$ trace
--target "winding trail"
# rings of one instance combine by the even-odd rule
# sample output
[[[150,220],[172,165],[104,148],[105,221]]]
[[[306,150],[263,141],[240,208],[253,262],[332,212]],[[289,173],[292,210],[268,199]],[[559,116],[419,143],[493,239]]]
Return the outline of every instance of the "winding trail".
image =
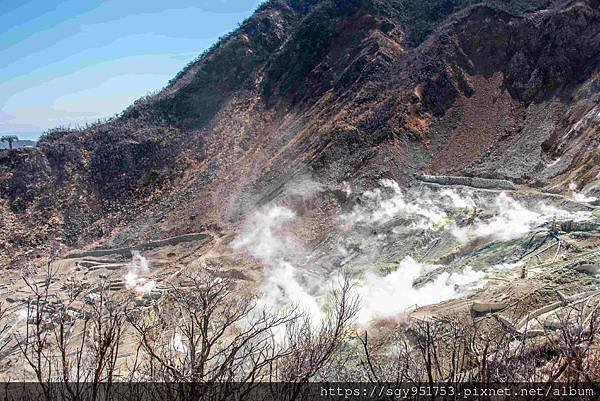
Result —
[[[463,187],[470,188],[485,192],[497,193],[504,192],[514,193],[526,195],[534,195],[552,199],[563,202],[566,204],[591,211],[599,209],[600,207],[589,204],[591,203],[578,201],[566,195],[556,193],[541,191],[526,185],[516,184],[510,181],[502,179],[491,179],[476,177],[434,175],[421,175],[416,177],[416,181],[423,185],[428,185],[440,187]]]
[[[91,257],[100,257],[112,255],[119,255],[124,257],[128,257],[132,256],[132,251],[144,251],[156,248],[168,246],[173,246],[181,243],[199,241],[206,241],[213,238],[209,233],[189,233],[160,240],[150,241],[126,247],[104,249],[100,249],[69,253],[63,258],[67,259],[71,259]]]

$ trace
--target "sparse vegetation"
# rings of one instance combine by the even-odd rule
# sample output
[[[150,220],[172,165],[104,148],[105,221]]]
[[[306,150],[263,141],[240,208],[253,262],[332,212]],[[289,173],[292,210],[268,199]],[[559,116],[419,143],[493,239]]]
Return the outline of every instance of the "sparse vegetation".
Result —
[[[21,372],[3,372],[13,380],[34,379],[40,387],[28,387],[29,394],[22,395],[50,400],[138,399],[141,394],[129,393],[125,399],[116,389],[121,382],[188,383],[183,387],[156,386],[144,389],[143,394],[151,393],[167,399],[188,399],[193,395],[224,400],[243,396],[257,384],[286,382],[285,393],[272,394],[275,400],[300,400],[311,380],[351,380],[364,376],[366,382],[391,384],[414,383],[476,383],[483,384],[524,382],[571,383],[594,382],[600,378],[594,362],[598,360],[599,308],[584,313],[585,305],[569,308],[555,330],[536,337],[520,336],[496,320],[413,320],[397,327],[392,337],[372,337],[368,331],[357,331],[353,323],[359,304],[348,281],[330,295],[331,309],[323,322],[312,322],[296,309],[284,311],[265,311],[257,309],[253,299],[240,295],[234,281],[207,274],[185,277],[186,287],[172,288],[167,298],[152,308],[136,308],[133,301],[111,292],[107,284],[100,284],[93,298],[84,298],[76,282],[60,298],[50,287],[55,274],[49,267],[43,280],[35,282],[27,276],[22,277],[29,291],[24,329],[13,332],[4,308],[1,315],[0,352],[11,349],[22,357],[27,368]]]
[[[547,6],[547,0],[481,2],[466,0],[403,1],[279,0],[263,3],[254,15],[185,67],[163,91],[146,95],[116,117],[78,128],[48,130],[36,148],[0,152],[0,266],[4,268],[0,293],[0,377],[36,383],[24,399],[123,400],[118,384],[132,383],[130,399],[189,399],[191,394],[205,393],[207,399],[240,398],[266,382],[271,400],[300,400],[311,381],[352,381],[400,383],[591,382],[600,380],[598,253],[598,117],[597,11],[592,0],[568,8],[563,2],[532,16],[522,13]],[[343,269],[353,274],[331,289],[326,284]],[[148,265],[133,266],[128,257],[148,258]],[[147,381],[157,384],[152,388],[132,386]]]

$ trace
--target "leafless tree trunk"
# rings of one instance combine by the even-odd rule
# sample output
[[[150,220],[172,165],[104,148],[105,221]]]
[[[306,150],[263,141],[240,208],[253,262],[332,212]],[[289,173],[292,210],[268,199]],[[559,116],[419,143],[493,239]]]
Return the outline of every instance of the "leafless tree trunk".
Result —
[[[62,398],[73,400],[98,400],[100,386],[104,389],[103,397],[109,400],[111,387],[114,380],[121,339],[125,325],[125,313],[128,303],[127,299],[122,298],[116,299],[101,287],[96,299],[90,303],[83,300],[81,289],[73,288],[65,292],[66,298],[49,291],[55,275],[49,268],[40,286],[25,276],[24,281],[32,294],[29,299],[24,333],[16,332],[15,337],[21,354],[33,372],[45,398],[50,400],[58,391]],[[52,383],[61,383],[53,387]]]
[[[231,393],[227,383],[243,384],[243,391],[247,392],[260,382],[283,381],[298,384],[287,395],[278,394],[278,398],[294,400],[298,397],[301,386],[307,383],[328,361],[346,336],[348,325],[357,312],[357,303],[350,295],[350,284],[346,282],[341,288],[333,291],[331,298],[332,308],[323,322],[315,323],[295,309],[285,312],[259,310],[252,298],[240,296],[233,281],[203,274],[187,278],[193,284],[186,289],[172,288],[170,296],[156,311],[149,314],[131,313],[129,320],[139,336],[140,346],[147,355],[146,371],[148,379],[170,382],[185,382],[190,384],[184,388],[195,393],[207,383],[213,383],[210,389],[215,390],[215,383],[220,383],[218,399],[226,399]]]
[[[360,306],[358,298],[352,295],[350,281],[343,276],[339,288],[333,288],[327,304],[330,308],[322,322],[314,322],[306,316],[289,323],[286,331],[287,337],[286,343],[287,349],[282,358],[277,360],[273,367],[270,380],[281,382],[286,382],[286,394],[279,394],[280,399],[287,400],[295,400],[302,395],[305,386],[320,370],[324,368],[350,334],[350,325],[357,314]]]

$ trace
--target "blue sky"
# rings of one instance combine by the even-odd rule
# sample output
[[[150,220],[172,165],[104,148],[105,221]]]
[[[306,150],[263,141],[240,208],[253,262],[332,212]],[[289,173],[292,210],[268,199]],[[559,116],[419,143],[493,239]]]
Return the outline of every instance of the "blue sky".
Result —
[[[34,0],[0,0],[0,113],[0,133],[16,133],[25,138],[36,138],[43,130],[57,126],[75,126],[114,115],[139,97],[161,88],[185,65],[224,34],[236,28],[238,23],[249,16],[262,0],[97,0]]]

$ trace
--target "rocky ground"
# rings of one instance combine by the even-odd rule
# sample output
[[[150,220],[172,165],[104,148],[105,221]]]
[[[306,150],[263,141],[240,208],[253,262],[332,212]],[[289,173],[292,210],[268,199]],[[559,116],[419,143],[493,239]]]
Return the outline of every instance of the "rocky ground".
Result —
[[[133,301],[131,307],[151,316],[173,288],[186,288],[188,274],[205,272],[233,279],[269,308],[285,308],[298,304],[317,319],[321,305],[342,271],[348,274],[361,298],[362,308],[355,323],[357,332],[367,329],[376,338],[389,338],[401,326],[411,322],[459,319],[492,331],[502,327],[527,338],[546,337],[577,310],[586,322],[596,313],[600,300],[600,209],[587,199],[577,199],[577,191],[565,196],[546,193],[520,185],[506,189],[507,182],[442,176],[427,176],[413,182],[411,186],[401,187],[392,180],[384,180],[371,190],[356,194],[349,187],[344,194],[351,204],[330,222],[330,234],[313,246],[308,227],[315,228],[310,216],[320,210],[319,198],[331,190],[307,181],[295,186],[295,194],[284,191],[245,223],[238,232],[209,232],[179,236],[159,241],[142,242],[128,247],[74,250],[39,271],[6,270],[1,297],[13,332],[24,332],[30,322],[27,312],[34,297],[29,284],[46,291],[48,309],[66,307],[75,314],[84,313],[86,303],[92,304],[107,293]],[[14,378],[15,367],[24,368],[15,336],[4,337],[3,355],[4,376]],[[124,362],[134,355],[134,343],[122,345]],[[68,301],[72,291],[79,293],[78,302]]]
[[[341,271],[350,276],[364,304],[355,324],[379,331],[381,339],[395,332],[404,319],[427,322],[458,316],[532,337],[553,329],[568,309],[581,309],[584,321],[598,305],[599,178],[599,1],[447,1],[407,2],[399,0],[348,1],[276,0],[265,3],[242,25],[182,71],[158,94],[139,100],[118,117],[80,130],[52,130],[33,147],[0,152],[0,264],[3,268],[2,292],[9,332],[25,330],[32,290],[45,292],[50,313],[68,304],[75,314],[90,306],[103,290],[133,300],[135,310],[153,312],[174,288],[184,288],[187,273],[207,272],[232,279],[266,305],[282,309],[297,302],[318,319],[329,290]],[[20,363],[17,337],[6,335],[5,373]],[[74,289],[83,297],[73,304],[68,300]]]

